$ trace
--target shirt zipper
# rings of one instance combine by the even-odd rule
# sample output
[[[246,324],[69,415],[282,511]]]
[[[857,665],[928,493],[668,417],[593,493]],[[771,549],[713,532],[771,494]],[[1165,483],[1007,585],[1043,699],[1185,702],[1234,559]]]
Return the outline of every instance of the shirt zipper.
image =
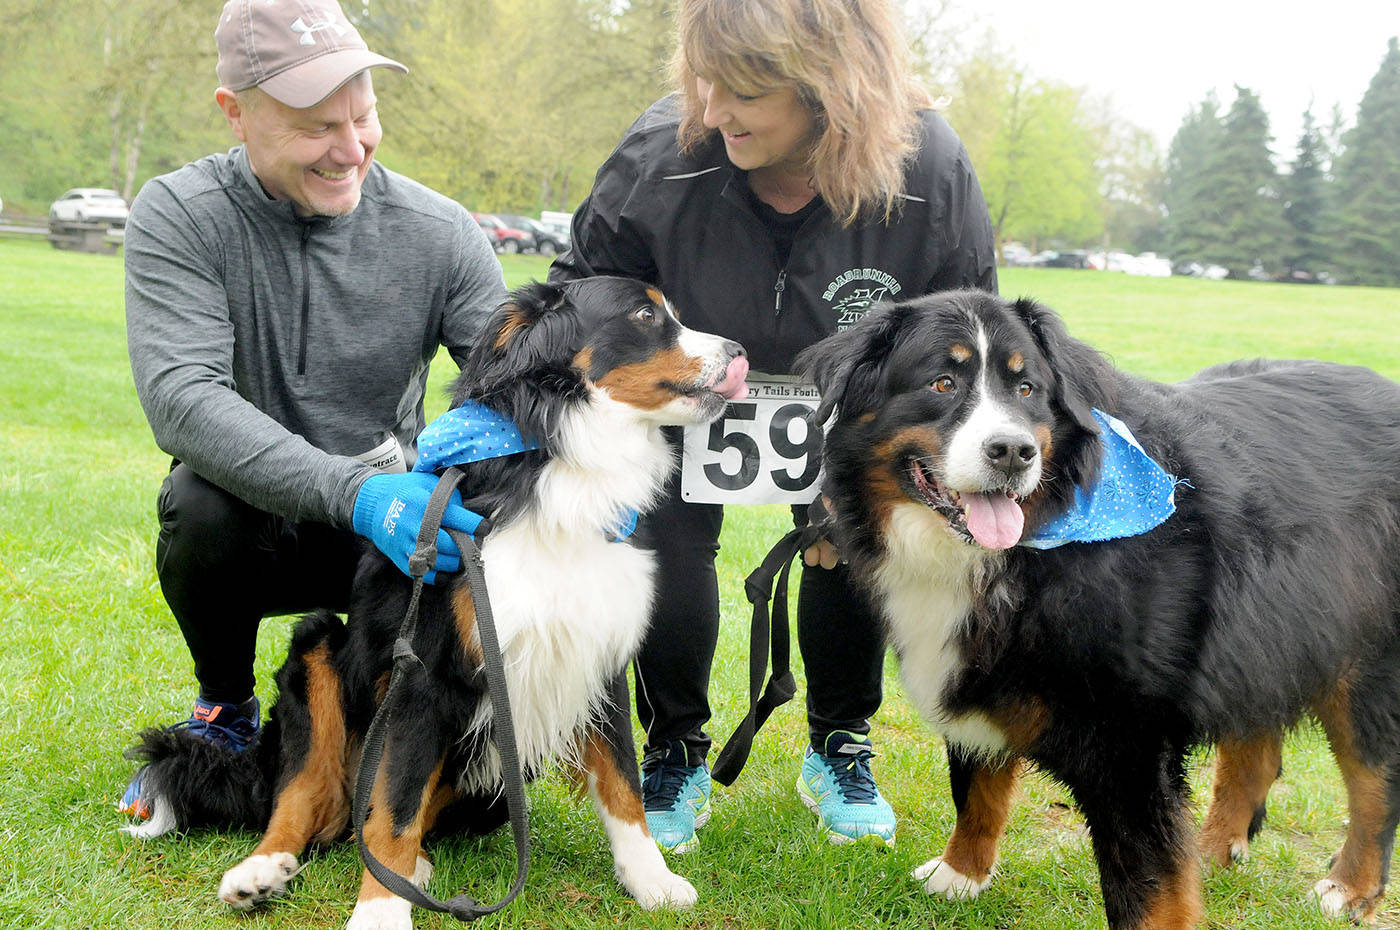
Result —
[[[786,272],[786,268],[781,269],[774,285],[775,297],[775,309],[774,313],[775,317],[780,316],[782,311],[783,295],[785,290]]]
[[[305,375],[308,349],[309,307],[309,288],[310,284],[307,251],[307,246],[311,231],[310,223],[302,223],[300,239],[300,250],[301,269],[303,280],[303,295],[301,311],[301,324],[297,365],[297,375]]]

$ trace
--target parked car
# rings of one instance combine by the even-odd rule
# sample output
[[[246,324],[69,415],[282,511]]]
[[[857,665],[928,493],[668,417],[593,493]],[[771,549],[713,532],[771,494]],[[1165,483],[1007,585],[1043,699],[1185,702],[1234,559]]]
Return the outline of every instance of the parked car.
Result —
[[[120,228],[125,228],[129,213],[129,207],[125,200],[114,190],[91,188],[78,188],[67,191],[51,205],[49,213],[50,221],[77,223],[103,223]]]
[[[571,237],[571,233],[573,214],[559,211],[541,211],[539,222],[547,229],[559,236]]]
[[[533,233],[513,226],[494,214],[474,213],[472,215],[487,234],[497,252],[516,253],[535,249],[536,245]]]
[[[1214,264],[1205,264],[1195,261],[1187,261],[1174,264],[1172,269],[1174,274],[1184,276],[1203,278],[1210,280],[1222,280],[1228,277],[1229,273],[1225,267]]]
[[[1030,249],[1020,242],[1008,241],[1002,244],[1001,257],[1004,265],[1015,267],[1026,266],[1032,263],[1033,254]]]
[[[1112,272],[1120,272],[1132,275],[1156,277],[1170,277],[1172,273],[1172,265],[1169,259],[1157,256],[1155,252],[1146,252],[1136,255],[1117,250],[1111,250],[1105,254],[1101,251],[1090,253],[1088,257],[1088,267],[1095,270],[1106,270]]]
[[[1032,266],[1060,268],[1070,268],[1081,269],[1089,267],[1088,260],[1088,253],[1084,250],[1066,250],[1062,251],[1048,250],[1036,254],[1027,263]]]
[[[500,214],[496,216],[508,226],[512,226],[529,232],[534,236],[537,252],[544,256],[552,256],[567,249],[570,243],[569,235],[560,235],[548,228],[539,221],[525,216]]]

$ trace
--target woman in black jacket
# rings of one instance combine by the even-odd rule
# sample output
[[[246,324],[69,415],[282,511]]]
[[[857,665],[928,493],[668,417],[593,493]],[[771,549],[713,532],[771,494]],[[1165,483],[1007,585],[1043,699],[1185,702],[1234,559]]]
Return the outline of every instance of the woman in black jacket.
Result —
[[[659,843],[678,852],[690,848],[709,813],[708,679],[720,622],[715,567],[724,503],[791,502],[800,521],[815,491],[815,466],[786,428],[806,390],[780,382],[800,349],[855,322],[873,303],[963,287],[997,289],[992,230],[978,182],[962,145],[911,73],[891,0],[681,0],[677,13],[679,41],[672,68],[678,91],[650,107],[631,127],[598,173],[592,192],[574,217],[572,246],[551,268],[552,280],[608,273],[640,278],[660,286],[689,325],[743,342],[755,371],[776,376],[767,393],[781,400],[730,411],[749,418],[750,438],[734,438],[740,421],[685,437],[685,466],[670,485],[668,499],[644,519],[661,567],[653,624],[636,666],[638,715],[646,731],[643,766],[648,825]],[[806,552],[797,610],[811,740],[796,787],[833,842],[894,841],[895,816],[872,780],[869,720],[880,704],[884,649],[879,619],[849,581],[832,548],[824,543]],[[725,449],[739,448],[740,467]]]

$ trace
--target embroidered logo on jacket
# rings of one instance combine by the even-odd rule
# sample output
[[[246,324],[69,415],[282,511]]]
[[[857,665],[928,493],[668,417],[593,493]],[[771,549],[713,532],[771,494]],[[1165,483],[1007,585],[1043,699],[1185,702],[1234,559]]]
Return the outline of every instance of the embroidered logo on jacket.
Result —
[[[851,268],[830,282],[821,298],[828,302],[836,315],[835,331],[843,331],[856,323],[872,305],[881,301],[896,299],[902,290],[900,282],[890,274],[878,268]]]

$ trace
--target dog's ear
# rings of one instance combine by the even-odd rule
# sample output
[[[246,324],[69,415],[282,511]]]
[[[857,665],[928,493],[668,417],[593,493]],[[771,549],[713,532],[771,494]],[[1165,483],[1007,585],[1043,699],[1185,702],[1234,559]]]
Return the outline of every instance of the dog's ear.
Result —
[[[523,432],[542,438],[550,436],[559,410],[559,401],[585,390],[580,375],[568,366],[582,342],[579,317],[564,286],[533,281],[512,291],[487,321],[461,372],[454,394],[454,406],[469,398],[478,399],[512,417]]]
[[[907,315],[896,304],[871,309],[860,322],[845,331],[829,336],[800,353],[795,362],[796,370],[817,387],[822,399],[816,414],[816,424],[825,424],[836,407],[844,418],[856,417],[878,405],[885,363]]]
[[[531,282],[513,291],[488,323],[483,333],[483,342],[489,343],[492,373],[508,378],[568,356],[578,348],[578,317],[571,306],[565,289],[558,285],[540,282]]]
[[[1055,381],[1053,397],[1061,409],[1077,426],[1090,433],[1098,433],[1098,427],[1090,408],[1107,406],[1105,387],[1111,382],[1107,375],[1108,365],[1095,349],[1070,337],[1059,315],[1049,308],[1028,298],[1018,298],[1010,308],[1027,326],[1051,369]]]

